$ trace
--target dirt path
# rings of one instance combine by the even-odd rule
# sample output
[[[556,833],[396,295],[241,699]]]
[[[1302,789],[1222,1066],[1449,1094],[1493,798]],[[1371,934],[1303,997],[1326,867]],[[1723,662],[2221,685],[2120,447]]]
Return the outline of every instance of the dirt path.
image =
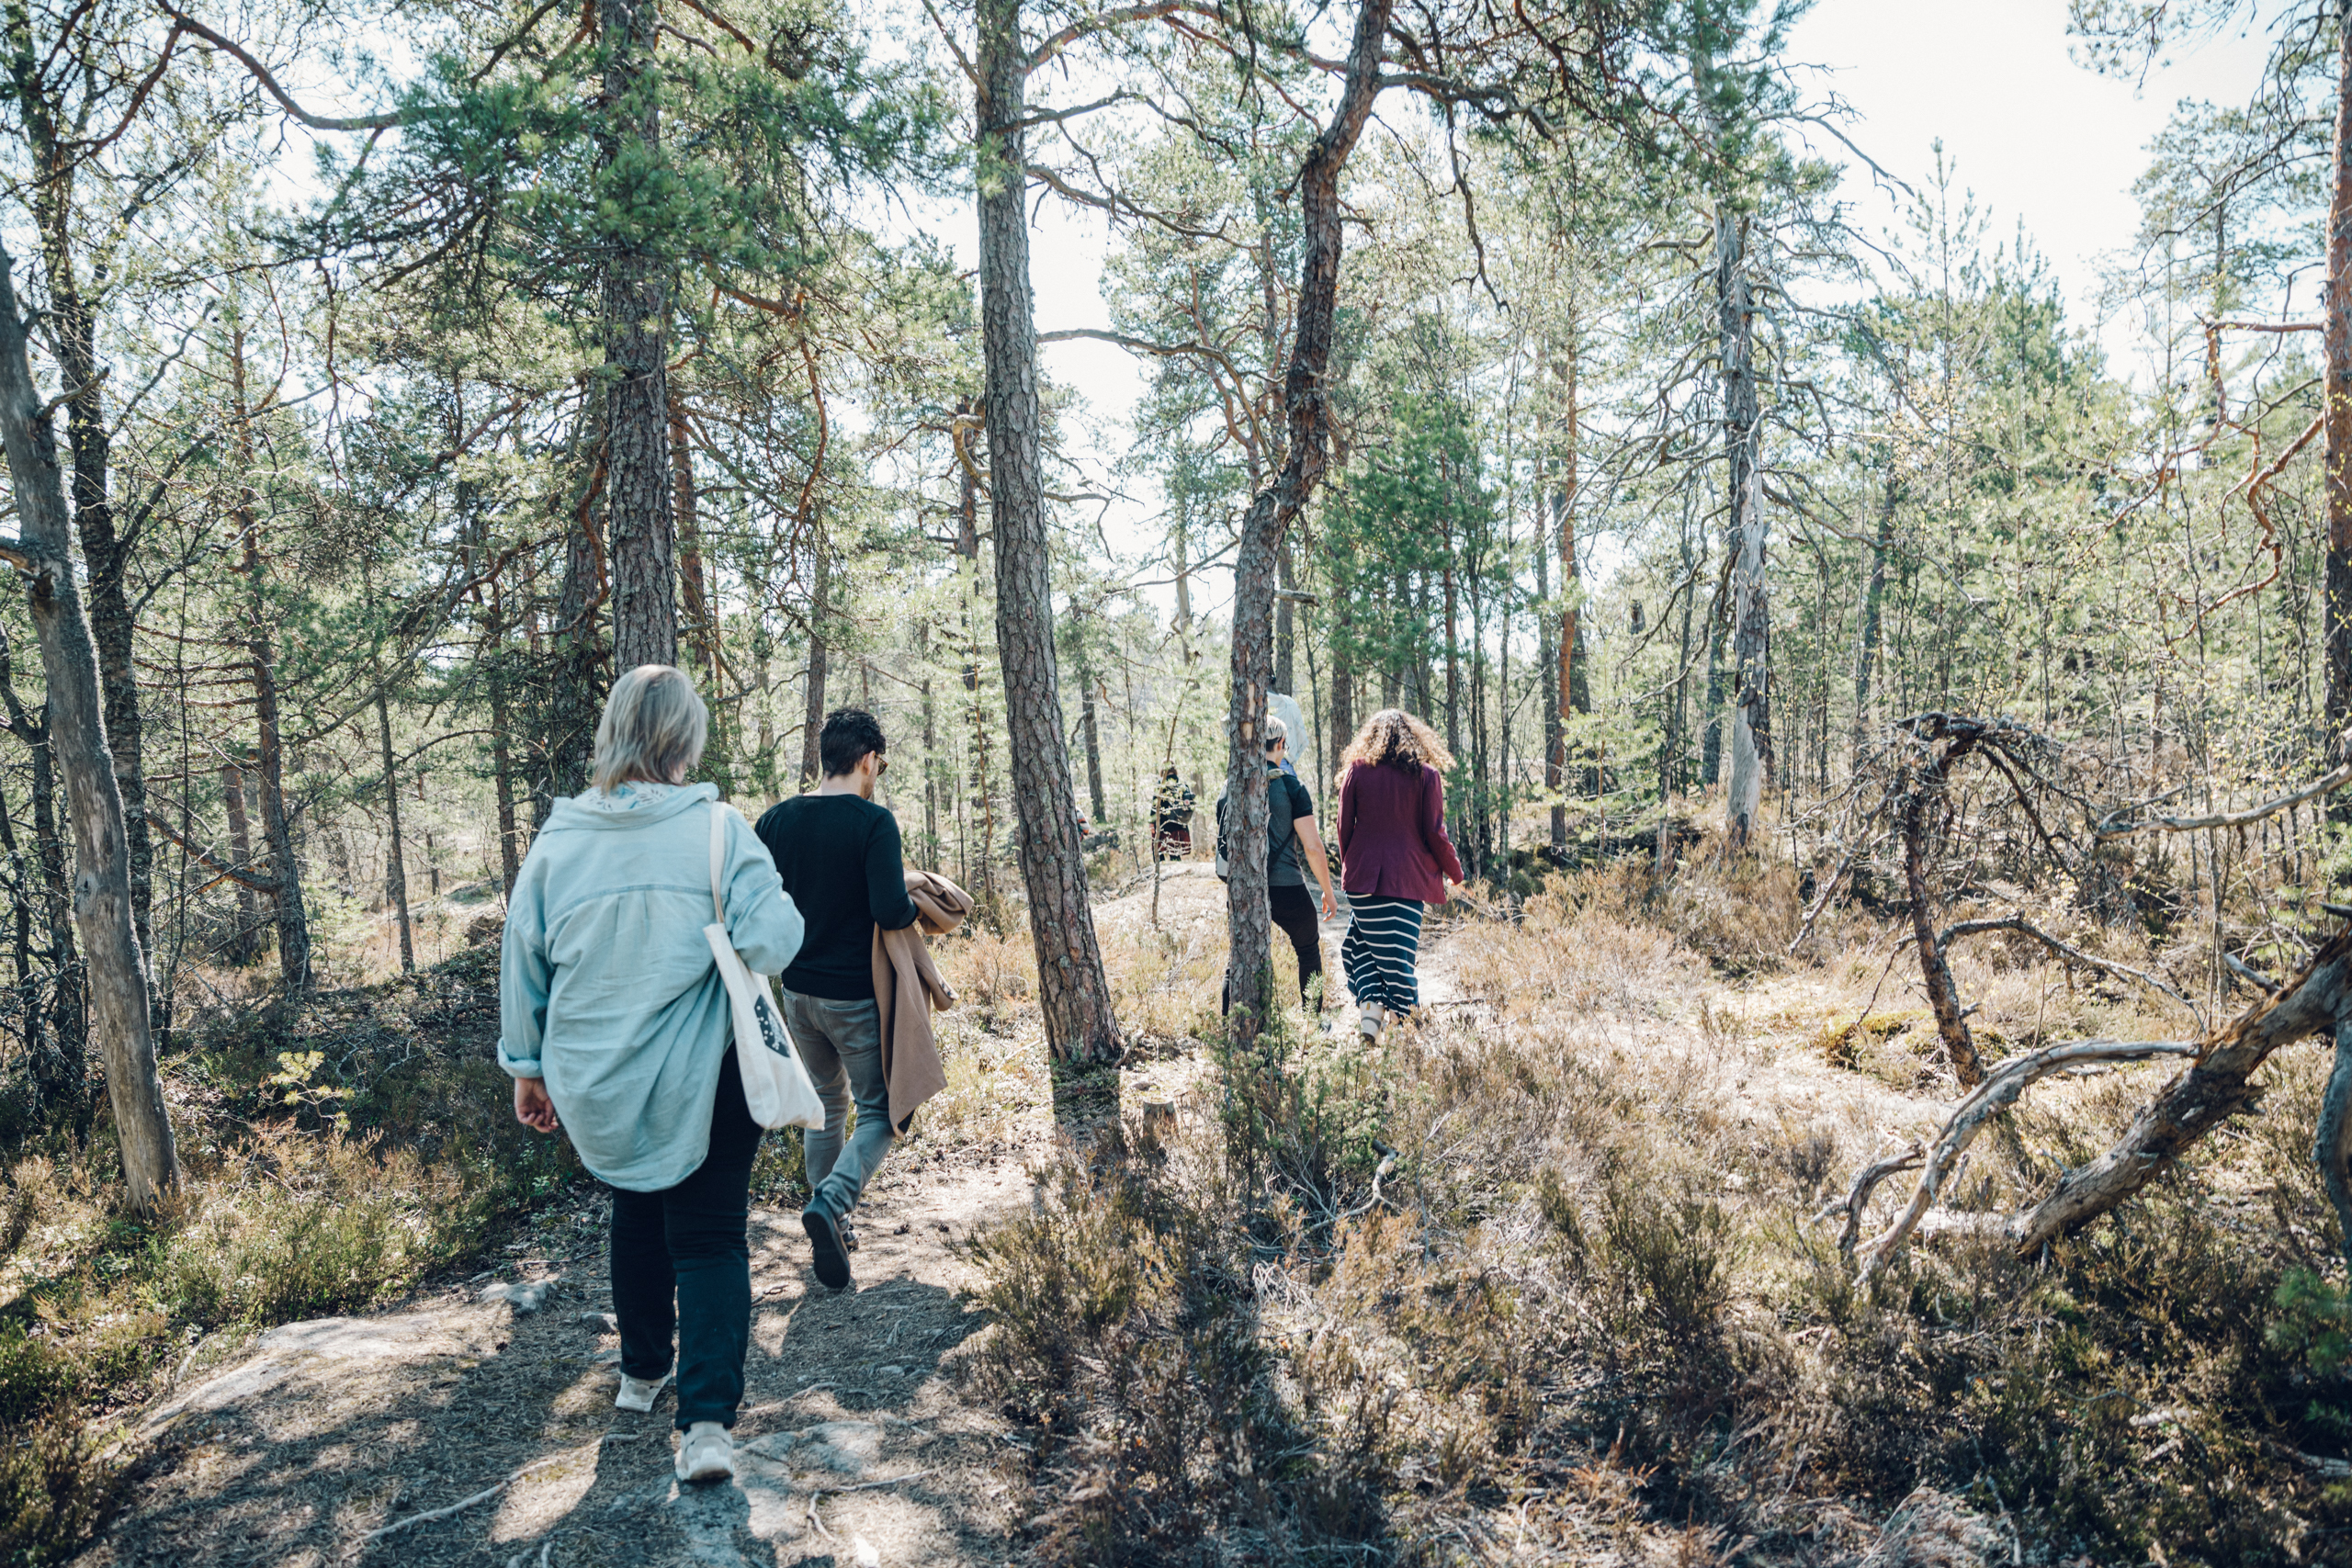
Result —
[[[1001,1420],[960,1403],[952,1365],[983,1319],[962,1295],[978,1279],[946,1244],[1029,1200],[1028,1163],[1046,1134],[1034,1129],[991,1147],[900,1149],[859,1211],[855,1289],[838,1296],[814,1282],[797,1212],[754,1209],[752,1235],[754,1315],[735,1487],[681,1487],[672,1471],[670,1393],[643,1416],[614,1410],[618,1341],[608,1326],[601,1201],[575,1215],[569,1256],[521,1259],[499,1274],[376,1316],[288,1325],[183,1380],[148,1420],[153,1444],[113,1529],[78,1561],[100,1566],[390,1563],[546,1565],[1003,1562],[1013,1492],[996,1472],[1015,1451]],[[526,1473],[496,1495],[383,1536],[372,1533],[472,1497],[519,1470]],[[523,1303],[481,1295],[502,1287]]]

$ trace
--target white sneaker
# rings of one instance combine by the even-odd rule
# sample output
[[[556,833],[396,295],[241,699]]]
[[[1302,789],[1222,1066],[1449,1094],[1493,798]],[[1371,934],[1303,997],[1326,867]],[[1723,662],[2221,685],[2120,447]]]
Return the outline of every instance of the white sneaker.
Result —
[[[712,1421],[693,1422],[680,1442],[676,1457],[676,1474],[681,1480],[692,1483],[710,1483],[731,1479],[735,1473],[730,1433],[719,1423]]]
[[[617,1409],[640,1413],[650,1412],[662,1390],[671,1380],[673,1374],[665,1373],[662,1378],[650,1382],[639,1380],[623,1372],[615,1403]]]
[[[1359,1028],[1363,1038],[1367,1040],[1377,1040],[1382,1029],[1384,1021],[1384,1010],[1378,1003],[1363,1007],[1360,1010]]]

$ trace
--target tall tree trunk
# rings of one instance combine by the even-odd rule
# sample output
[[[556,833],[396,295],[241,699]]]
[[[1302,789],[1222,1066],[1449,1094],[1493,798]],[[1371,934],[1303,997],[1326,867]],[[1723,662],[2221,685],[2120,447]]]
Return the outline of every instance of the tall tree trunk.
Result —
[[[1879,526],[1870,549],[1860,618],[1854,685],[1855,709],[1850,737],[1851,766],[1859,768],[1871,728],[1871,698],[1880,645],[1886,572],[1886,558],[1890,549],[1898,496],[1898,485],[1891,469],[1886,479]]]
[[[1121,1042],[1089,902],[1057,682],[1050,581],[1050,542],[1044,505],[1040,415],[1023,129],[1028,56],[1020,24],[1020,0],[978,0],[979,259],[990,502],[998,595],[997,637],[1007,712],[1009,753],[1019,829],[1016,849],[1025,884],[1048,1046],[1063,1061],[1091,1063],[1115,1058]]]
[[[674,520],[671,497],[670,410],[666,365],[670,299],[661,260],[639,241],[622,231],[608,235],[603,286],[607,513],[612,566],[614,653],[616,673],[648,663],[675,664],[677,658]],[[659,19],[658,0],[595,0],[605,62],[598,107],[604,171],[657,156],[661,135],[660,75],[654,62]]]
[[[1448,750],[1460,756],[1463,745],[1460,732],[1461,677],[1459,669],[1457,583],[1453,561],[1456,557],[1450,539],[1446,555],[1447,563],[1441,572],[1443,637],[1445,732]]]
[[[379,672],[375,703],[379,722],[383,777],[384,799],[390,840],[386,874],[386,892],[396,920],[402,973],[413,973],[415,966],[399,805],[398,777],[384,682]]]
[[[1722,779],[1724,686],[1722,661],[1724,626],[1720,601],[1709,615],[1706,703],[1707,720],[1702,745],[1702,784],[1711,791]]]
[[[106,1060],[109,1094],[131,1208],[147,1213],[179,1179],[175,1146],[154,1062],[146,972],[131,912],[128,845],[122,802],[107,746],[95,646],[78,596],[71,554],[69,515],[52,428],[33,382],[11,261],[0,252],[0,423],[21,528],[20,540],[0,547],[0,554],[26,574],[28,604],[40,643],[48,696],[48,728],[65,783],[75,850],[74,920],[82,949],[87,955],[92,1013]]]
[[[1566,816],[1565,801],[1560,795],[1565,781],[1566,742],[1560,663],[1557,652],[1558,620],[1548,613],[1539,613],[1537,618],[1540,679],[1544,721],[1544,784],[1554,797],[1549,812],[1549,842],[1555,851],[1564,851],[1566,840]],[[1542,513],[1545,503],[1538,493],[1534,558],[1538,603],[1547,604],[1551,598],[1550,552],[1545,547]]]
[[[1565,737],[1577,715],[1589,715],[1591,705],[1580,615],[1581,582],[1576,513],[1579,483],[1578,449],[1580,436],[1576,323],[1572,313],[1555,368],[1563,400],[1559,470],[1553,501],[1555,545],[1561,578],[1561,608],[1554,644],[1559,665],[1554,689],[1562,742],[1560,775],[1563,785],[1566,781]],[[1601,785],[1593,768],[1585,769],[1584,794],[1599,794]]]
[[[1693,574],[1696,567],[1690,536],[1691,521],[1687,504],[1678,544],[1685,584],[1678,638],[1676,669],[1662,767],[1668,769],[1668,782],[1661,784],[1662,796],[1674,793],[1687,793],[1688,781],[1686,729],[1692,627],[1698,587]],[[1668,863],[1661,849],[1661,868]]]
[[[273,915],[277,932],[282,986],[288,996],[301,996],[312,987],[311,943],[301,878],[291,840],[290,821],[284,793],[281,713],[271,626],[266,558],[260,541],[260,521],[250,479],[256,457],[242,322],[231,329],[230,359],[235,450],[239,465],[239,494],[232,514],[243,546],[242,568],[247,579],[247,646],[256,722],[256,775],[260,789],[264,839],[270,855],[274,885]]]
[[[1227,996],[1232,1036],[1238,1044],[1253,1041],[1271,1015],[1274,998],[1267,886],[1268,811],[1262,746],[1266,691],[1272,675],[1272,615],[1278,558],[1287,528],[1307,503],[1326,468],[1329,437],[1328,376],[1333,342],[1342,242],[1339,181],[1380,91],[1380,48],[1396,0],[1361,0],[1340,102],[1303,160],[1298,180],[1303,259],[1283,397],[1288,447],[1272,482],[1255,496],[1242,521],[1235,562],[1230,675],[1227,775],[1229,868]]]
[[[50,1059],[46,1023],[39,977],[34,965],[32,941],[33,898],[22,895],[12,901],[14,987],[21,1043],[35,1077],[36,1093],[46,1099],[40,1087],[40,1065]],[[26,890],[25,878],[28,869],[4,794],[0,791],[0,852],[4,852],[14,869],[21,894]],[[5,680],[6,660],[5,644],[0,644],[0,680]]]
[[[233,761],[223,761],[220,773],[232,861],[240,869],[250,870],[252,863],[252,838],[242,769]],[[237,925],[225,952],[229,961],[240,965],[252,962],[257,953],[261,917],[257,895],[248,883],[233,879]]]
[[[804,790],[821,777],[820,734],[826,714],[829,655],[826,630],[830,610],[830,553],[821,538],[815,547],[814,581],[808,617],[809,649],[805,680],[804,734],[799,779]]]
[[[2352,720],[2352,0],[2337,0],[2338,92],[2334,138],[2326,276],[2324,290],[2324,338],[2325,363],[2324,443],[2327,531],[2324,574],[2325,629],[2324,637],[2326,739],[2330,751]],[[2329,809],[2340,820],[2352,816],[2352,801],[2339,794]]]
[[[683,398],[671,388],[669,430],[672,483],[681,587],[684,602],[684,634],[687,646],[692,649],[706,687],[716,694],[718,678],[718,638],[715,610],[711,603],[700,538],[696,485],[690,436]]]
[[[503,895],[510,898],[519,872],[520,844],[514,797],[511,729],[513,717],[504,637],[503,596],[494,581],[492,586],[490,623],[484,637],[485,671],[492,717],[492,771]]]
[[[1099,833],[1108,827],[1107,801],[1102,774],[1097,706],[1098,691],[1084,635],[1085,623],[1073,617],[1073,655],[1080,691],[1081,731],[1084,746],[1092,825]]]
[[[1273,668],[1274,689],[1295,698],[1295,603],[1287,594],[1295,589],[1293,559],[1295,550],[1287,539],[1278,554],[1278,588],[1284,592],[1276,599]],[[1304,738],[1294,738],[1294,750],[1303,750]]]
[[[547,769],[545,784],[535,793],[535,827],[543,827],[555,800],[583,792],[590,782],[594,736],[605,688],[605,651],[599,612],[609,598],[605,553],[595,517],[606,475],[600,409],[585,418],[587,439],[580,448],[584,464],[565,540],[564,562],[553,628],[553,678],[548,684],[546,735]]]
[[[970,787],[961,820],[978,829],[978,858],[973,855],[969,827],[959,829],[965,882],[973,884],[976,864],[978,900],[993,920],[998,905],[993,877],[993,807],[989,739],[983,698],[978,635],[978,497],[979,483],[975,467],[966,457],[959,476],[958,530],[956,548],[962,584],[962,682],[966,692],[970,739]],[[971,413],[968,399],[958,407],[962,414]]]
[[[28,749],[35,869],[38,873],[40,899],[47,932],[51,984],[46,1006],[28,966],[32,897],[17,900],[19,992],[24,1003],[24,1040],[38,1107],[46,1122],[71,1126],[79,1139],[86,1136],[91,1119],[87,1077],[87,1026],[83,966],[76,948],[64,834],[56,812],[56,782],[50,709],[45,704],[37,716],[25,711],[6,680],[6,644],[0,641],[0,685],[6,688],[10,729]],[[10,850],[15,848],[13,829],[6,835]]]
[[[1760,425],[1753,355],[1753,304],[1747,254],[1747,219],[1723,203],[1715,218],[1719,354],[1724,421],[1730,525],[1732,611],[1729,775],[1725,809],[1727,830],[1735,847],[1748,844],[1773,768],[1770,720],[1769,615],[1765,574],[1765,519],[1761,505]]]
[[[134,619],[126,584],[130,542],[118,536],[109,485],[110,439],[102,400],[103,374],[96,340],[99,302],[85,294],[74,257],[74,181],[85,154],[71,127],[62,124],[55,84],[26,47],[28,37],[11,26],[8,72],[35,169],[31,205],[49,294],[44,337],[62,381],[72,471],[69,494],[87,578],[87,615],[98,664],[109,748],[124,807],[133,918],[142,954],[153,950],[149,924],[152,894],[152,852],[142,765],[143,734],[134,660]],[[101,291],[106,268],[97,271]]]
[[[1330,639],[1329,746],[1328,761],[1330,771],[1318,784],[1328,788],[1330,773],[1335,773],[1338,753],[1352,740],[1357,720],[1355,711],[1355,674],[1359,651],[1354,642],[1353,602],[1350,594],[1335,585],[1332,597],[1332,632]],[[1336,838],[1327,839],[1327,845],[1336,854]],[[1336,802],[1329,813],[1336,821]]]

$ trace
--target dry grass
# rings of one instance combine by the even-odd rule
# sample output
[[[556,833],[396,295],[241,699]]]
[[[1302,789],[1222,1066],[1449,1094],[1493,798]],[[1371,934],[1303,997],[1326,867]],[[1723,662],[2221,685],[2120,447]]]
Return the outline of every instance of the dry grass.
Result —
[[[1796,931],[1795,887],[1767,870],[1736,886],[1689,872],[1679,892],[1652,898],[1637,874],[1605,871],[1556,880],[1513,922],[1471,919],[1450,927],[1438,957],[1464,1001],[1374,1049],[1275,1038],[1246,1060],[1222,1053],[1171,1147],[1130,1151],[1120,1141],[1062,1163],[1044,1208],[989,1237],[994,1391],[1037,1422],[1033,1549],[1046,1561],[1094,1562],[1116,1540],[1132,1562],[1299,1561],[1905,1563],[2274,1563],[2352,1561],[2352,1491],[2294,1455],[2342,1455],[2352,1439],[2352,1314],[2308,1145],[2322,1068],[2307,1049],[2267,1068],[2267,1112],[2214,1139],[2135,1203],[2031,1261],[1958,1232],[1908,1252],[1869,1291],[1811,1214],[1889,1135],[1933,1128],[1952,1089],[1912,976],[1885,963],[1894,933],[1840,914],[1798,962],[1774,955]],[[2144,1066],[2046,1085],[1984,1140],[1947,1198],[1962,1210],[2015,1210],[2111,1140],[2166,1069]],[[1990,1054],[2076,1033],[2182,1035],[2186,1014],[2133,987],[2066,981],[2026,945],[1978,939],[1954,964]],[[2110,936],[2118,960],[2146,964],[2148,953]],[[1743,932],[1736,910],[1751,896],[1764,910]]]
[[[0,1561],[32,1563],[68,1557],[102,1517],[116,1488],[115,1422],[164,1385],[259,1328],[294,1319],[368,1309],[470,1258],[515,1230],[580,1178],[567,1145],[527,1134],[506,1114],[506,1083],[491,1058],[495,956],[477,950],[434,973],[366,991],[328,992],[296,1014],[219,995],[194,1043],[164,1065],[187,1178],[181,1194],[159,1213],[139,1219],[120,1211],[118,1160],[104,1120],[87,1146],[62,1135],[17,1145],[0,1159]]]

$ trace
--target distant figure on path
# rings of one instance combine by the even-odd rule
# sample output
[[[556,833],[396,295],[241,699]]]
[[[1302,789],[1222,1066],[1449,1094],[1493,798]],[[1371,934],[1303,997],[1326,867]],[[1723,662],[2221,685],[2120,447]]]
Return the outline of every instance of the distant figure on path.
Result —
[[[826,1127],[804,1134],[805,1166],[812,1194],[802,1213],[819,1280],[836,1292],[851,1285],[849,1215],[894,1141],[888,1078],[872,957],[876,929],[894,932],[916,924],[920,913],[907,888],[898,820],[871,798],[888,762],[884,735],[872,713],[846,707],[826,716],[819,742],[823,778],[812,792],[771,807],[756,826],[782,883],[807,921],[807,937],[794,963],[778,976],[785,1020],[827,1110]],[[844,1145],[853,1096],[856,1110],[856,1127]]]
[[[1325,848],[1315,818],[1313,801],[1304,783],[1287,767],[1287,728],[1280,718],[1269,716],[1265,723],[1269,850],[1267,877],[1271,919],[1288,937],[1295,954],[1302,1001],[1309,1000],[1311,982],[1322,974],[1317,905],[1306,890],[1306,873],[1311,871],[1321,891],[1321,918],[1336,918],[1337,909]],[[1219,823],[1225,822],[1227,800],[1221,793],[1216,805]],[[1229,990],[1221,1006],[1229,1010]]]
[[[1386,1017],[1407,1018],[1419,1004],[1416,962],[1424,907],[1446,902],[1445,881],[1463,882],[1463,867],[1443,827],[1442,770],[1452,765],[1452,756],[1428,725],[1393,707],[1372,714],[1341,755],[1337,833],[1351,919],[1341,947],[1341,963],[1360,1010],[1360,1029],[1367,1039],[1377,1039]]]
[[[702,929],[711,922],[710,812],[724,813],[723,902],[730,942],[755,972],[783,971],[800,945],[804,924],[751,828],[707,784],[684,784],[705,749],[707,712],[686,676],[671,666],[640,665],[616,682],[594,737],[593,788],[557,804],[521,866],[506,916],[502,952],[500,1066],[513,1077],[517,1119],[544,1134],[566,1128],[584,1167],[614,1189],[610,1247],[611,1290],[621,1345],[620,1409],[649,1412],[671,1374],[676,1336],[677,1476],[696,1483],[732,1476],[731,1429],[741,1397],[751,1303],[747,1233],[749,1179],[762,1130],[747,1110],[735,1053],[729,999]]]
[[[1155,852],[1159,861],[1183,860],[1189,856],[1192,847],[1190,825],[1195,809],[1195,795],[1182,781],[1178,770],[1171,766],[1168,768],[1153,801],[1156,831]]]

